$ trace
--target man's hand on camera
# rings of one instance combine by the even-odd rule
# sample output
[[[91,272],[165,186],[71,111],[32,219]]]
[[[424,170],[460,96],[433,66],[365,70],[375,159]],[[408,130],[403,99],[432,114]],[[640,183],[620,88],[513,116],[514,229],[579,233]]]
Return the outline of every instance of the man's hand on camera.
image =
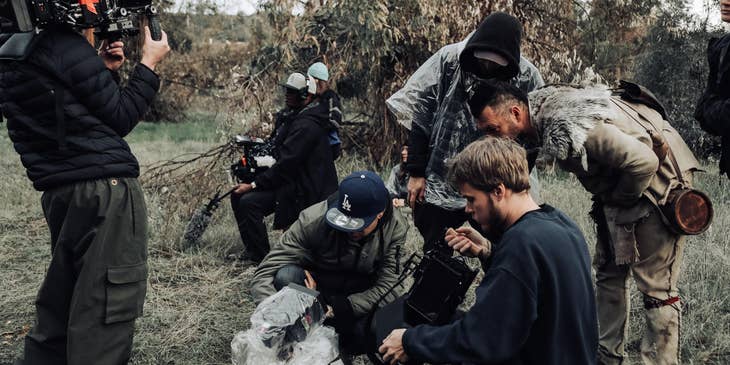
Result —
[[[407,186],[408,194],[408,203],[412,210],[415,206],[416,202],[420,203],[424,201],[425,196],[426,184],[426,177],[413,177],[413,176],[409,178]]]
[[[236,185],[236,188],[233,192],[233,193],[241,195],[251,191],[253,188],[252,184],[243,183]]]
[[[456,229],[450,228],[446,231],[445,240],[449,247],[463,255],[469,257],[477,257],[485,259],[488,258],[491,253],[491,243],[474,229],[470,227],[461,227]]]
[[[103,40],[100,47],[99,54],[108,69],[112,71],[117,71],[122,65],[126,59],[124,52],[124,43],[120,41],[116,41],[109,44],[107,40]]]
[[[143,64],[152,70],[154,70],[157,64],[162,61],[170,50],[168,43],[167,35],[163,30],[161,40],[156,41],[151,38],[149,27],[145,26],[143,31],[144,35],[144,43],[142,47],[142,54],[141,63]]]
[[[404,350],[402,340],[405,329],[395,329],[384,339],[382,344],[378,350],[382,355],[384,361],[389,364],[404,363],[408,361],[408,357]]]

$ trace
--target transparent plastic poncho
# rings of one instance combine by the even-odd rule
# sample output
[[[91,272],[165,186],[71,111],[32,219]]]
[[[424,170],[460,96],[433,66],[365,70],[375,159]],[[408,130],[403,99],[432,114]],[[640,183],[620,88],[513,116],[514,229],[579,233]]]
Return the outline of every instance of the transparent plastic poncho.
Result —
[[[459,56],[468,41],[468,37],[463,41],[445,46],[429,58],[408,80],[404,87],[387,99],[386,103],[389,109],[401,124],[407,128],[420,128],[429,138],[429,154],[426,166],[425,176],[427,181],[425,197],[427,202],[449,210],[464,209],[466,202],[446,180],[448,160],[481,136],[467,104],[469,88],[478,80],[472,75],[461,71]],[[522,57],[520,63],[520,73],[510,81],[524,91],[528,92],[545,85],[536,67]],[[532,195],[539,195],[537,181],[535,175],[531,175]]]
[[[314,364],[329,364],[338,357],[338,338],[333,328],[321,325],[325,318],[324,309],[312,291],[294,286],[288,286],[266,299],[258,305],[251,317],[251,329],[237,333],[231,344],[232,352],[232,361],[234,365],[287,364],[309,365]]]

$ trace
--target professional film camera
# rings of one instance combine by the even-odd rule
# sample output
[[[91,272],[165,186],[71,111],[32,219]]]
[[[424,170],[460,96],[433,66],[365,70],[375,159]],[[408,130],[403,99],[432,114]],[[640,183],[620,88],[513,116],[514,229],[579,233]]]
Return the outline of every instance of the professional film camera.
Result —
[[[463,302],[466,293],[477,275],[478,271],[469,267],[463,257],[452,257],[453,250],[443,240],[439,240],[421,258],[416,252],[406,261],[403,272],[397,283],[391,289],[399,286],[408,275],[413,275],[414,283],[406,294],[375,312],[371,324],[371,334],[374,338],[374,344],[380,344],[388,336],[393,329],[411,327],[421,324],[442,325],[454,320],[458,306]],[[383,364],[379,354],[372,353],[367,355],[373,363]]]
[[[243,150],[242,157],[230,166],[232,176],[242,183],[252,183],[258,175],[265,171],[275,163],[275,159],[271,156],[272,152],[272,146],[260,138],[255,138],[237,135],[233,138],[232,143]]]
[[[52,25],[66,25],[79,29],[95,28],[95,34],[101,39],[115,40],[138,34],[139,30],[137,23],[140,16],[146,17],[149,21],[151,35],[154,40],[161,40],[161,29],[158,17],[158,11],[152,4],[152,0],[0,0],[0,34],[37,32]]]

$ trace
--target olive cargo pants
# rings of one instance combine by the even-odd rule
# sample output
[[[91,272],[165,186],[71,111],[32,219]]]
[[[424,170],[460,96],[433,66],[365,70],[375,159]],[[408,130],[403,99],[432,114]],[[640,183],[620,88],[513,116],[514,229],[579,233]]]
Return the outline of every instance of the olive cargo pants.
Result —
[[[635,224],[634,230],[639,254],[637,263],[623,265],[616,265],[609,242],[599,235],[594,263],[596,270],[596,290],[599,327],[599,341],[598,364],[626,364],[625,353],[625,344],[629,326],[629,316],[630,306],[628,288],[629,271],[631,273],[638,289],[643,295],[646,326],[641,343],[641,358],[643,364],[679,364],[679,343],[681,312],[681,306],[677,284],[679,277],[685,238],[674,233],[663,223],[658,208],[654,207],[649,215]]]
[[[139,184],[135,178],[110,178],[74,183],[44,192],[41,199],[45,217],[50,229],[52,258],[36,300],[37,323],[25,338],[24,359],[19,363],[29,365],[65,364],[78,365],[126,364],[130,358],[135,319],[141,315],[146,291],[147,265],[147,219],[144,198]]]

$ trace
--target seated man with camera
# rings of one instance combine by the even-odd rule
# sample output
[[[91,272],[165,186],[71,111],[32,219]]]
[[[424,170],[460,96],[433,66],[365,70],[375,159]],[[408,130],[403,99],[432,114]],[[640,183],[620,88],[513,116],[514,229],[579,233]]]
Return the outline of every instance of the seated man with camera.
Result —
[[[368,315],[379,306],[394,300],[398,290],[390,290],[396,286],[400,271],[399,256],[406,237],[409,225],[399,210],[393,208],[385,185],[378,175],[369,171],[358,171],[346,177],[339,186],[339,191],[328,199],[304,210],[297,221],[289,228],[256,270],[252,283],[252,294],[257,304],[291,282],[319,290],[329,310],[327,324],[334,326],[340,337],[341,348],[348,354],[363,353],[374,345],[369,346],[364,339],[369,322]]]
[[[69,15],[60,19],[44,18],[44,24],[27,23],[30,18],[25,14],[14,28],[0,37],[0,97],[9,135],[35,189],[43,192],[41,201],[51,238],[51,261],[35,302],[37,322],[25,338],[24,359],[15,364],[126,364],[131,356],[135,319],[142,314],[147,278],[147,218],[143,192],[138,182],[139,164],[124,139],[138,123],[158,92],[160,80],[154,69],[170,50],[165,33],[143,28],[141,61],[131,72],[126,86],[119,86],[117,72],[125,60],[123,42],[105,37],[99,53],[78,31],[93,26]],[[48,13],[58,15],[61,10],[73,9],[74,4],[40,1],[27,4],[54,10]],[[27,11],[22,1],[12,1],[15,11]],[[95,25],[108,27],[110,19],[102,18]],[[6,16],[10,2],[0,6]]]
[[[529,173],[525,150],[514,142],[504,139],[487,137],[471,144],[450,162],[449,178],[467,201],[466,212],[479,223],[493,245],[485,275],[476,292],[475,304],[459,319],[444,326],[420,325],[407,329],[394,329],[379,348],[384,360],[390,363],[413,361],[435,363],[482,364],[595,364],[598,342],[595,303],[587,244],[577,225],[563,213],[548,205],[538,206],[529,195]],[[483,258],[490,251],[484,238],[473,230],[450,230],[447,234],[448,245],[462,253]]]
[[[329,121],[329,111],[324,109],[316,100],[316,85],[308,83],[303,74],[293,73],[284,85],[286,96],[287,110],[278,114],[273,139],[273,149],[271,153],[277,160],[272,166],[259,174],[250,182],[241,182],[230,197],[242,241],[246,249],[242,260],[258,264],[270,250],[266,227],[263,221],[265,216],[274,213],[274,229],[285,229],[295,221],[301,210],[325,199],[337,189],[337,176],[328,136],[330,128]]]

